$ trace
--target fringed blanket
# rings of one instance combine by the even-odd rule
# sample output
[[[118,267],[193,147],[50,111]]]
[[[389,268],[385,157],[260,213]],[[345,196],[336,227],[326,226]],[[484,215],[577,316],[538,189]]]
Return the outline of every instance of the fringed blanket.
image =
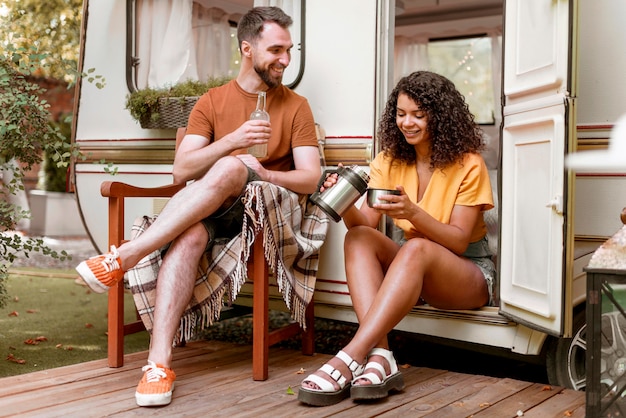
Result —
[[[189,341],[201,330],[219,318],[223,304],[234,302],[247,276],[247,263],[254,238],[263,230],[263,244],[268,265],[275,275],[278,287],[294,319],[305,327],[305,310],[313,295],[318,264],[318,253],[327,233],[329,219],[319,208],[308,202],[307,196],[300,196],[281,187],[266,182],[256,181],[248,184],[244,197],[245,211],[242,232],[231,240],[218,240],[211,250],[206,252],[201,259],[192,299],[181,319],[179,331],[174,342],[176,344],[182,340]],[[138,311],[147,330],[151,333],[158,272],[162,261],[160,249],[148,255],[125,274]],[[131,239],[138,237],[151,225],[155,217],[144,216],[136,221],[132,228]]]

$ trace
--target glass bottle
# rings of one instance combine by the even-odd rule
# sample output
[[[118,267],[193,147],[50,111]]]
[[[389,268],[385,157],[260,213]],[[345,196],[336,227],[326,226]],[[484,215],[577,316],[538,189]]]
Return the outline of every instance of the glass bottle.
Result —
[[[258,92],[257,104],[256,109],[252,112],[250,116],[250,120],[264,120],[269,122],[270,118],[269,113],[265,110],[266,98],[266,92],[262,91]],[[258,158],[262,158],[267,156],[267,143],[264,144],[254,145],[248,148],[248,153]]]

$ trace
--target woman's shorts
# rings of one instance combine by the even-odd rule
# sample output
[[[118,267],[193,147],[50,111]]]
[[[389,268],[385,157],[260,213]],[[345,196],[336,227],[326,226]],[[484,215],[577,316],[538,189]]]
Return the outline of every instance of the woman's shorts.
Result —
[[[463,255],[475,264],[482,272],[488,287],[489,295],[489,299],[488,306],[494,306],[494,285],[496,274],[496,268],[492,259],[492,255],[489,249],[487,237],[473,243],[470,243],[466,251]]]

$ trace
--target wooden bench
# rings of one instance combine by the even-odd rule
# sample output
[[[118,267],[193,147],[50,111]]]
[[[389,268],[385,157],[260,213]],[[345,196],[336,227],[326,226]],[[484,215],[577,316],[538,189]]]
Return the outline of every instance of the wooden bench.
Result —
[[[253,326],[253,345],[252,374],[254,380],[266,380],[268,376],[268,361],[269,347],[279,342],[293,337],[302,331],[302,353],[311,356],[314,352],[314,304],[312,299],[305,314],[306,332],[296,322],[270,332],[269,327],[269,268],[265,261],[262,236],[256,236],[248,270],[250,279],[253,283],[253,300],[252,304]],[[171,184],[166,186],[150,188],[142,188],[119,182],[106,181],[101,184],[101,195],[108,198],[108,237],[109,245],[120,246],[124,241],[124,210],[126,198],[143,198],[170,197],[183,188],[185,184]],[[123,344],[124,336],[144,330],[143,324],[140,320],[124,325],[124,283],[120,282],[109,290],[108,299],[108,367],[122,367],[124,350]],[[176,139],[176,151],[185,134],[186,128],[182,127],[177,130]]]

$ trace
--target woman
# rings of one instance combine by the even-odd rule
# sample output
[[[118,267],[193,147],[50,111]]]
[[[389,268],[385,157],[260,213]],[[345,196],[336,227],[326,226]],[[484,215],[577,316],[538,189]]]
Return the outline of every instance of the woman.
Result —
[[[353,304],[360,326],[351,342],[323,367],[303,380],[298,397],[304,403],[320,406],[334,404],[349,396],[355,400],[384,398],[390,391],[403,389],[404,383],[388,344],[387,335],[417,303],[427,303],[440,309],[475,309],[489,303],[495,270],[488,247],[483,212],[493,207],[493,200],[487,168],[479,152],[483,147],[482,135],[462,96],[448,79],[432,72],[418,71],[400,80],[390,96],[380,122],[378,134],[382,150],[370,165],[370,188],[396,189],[400,195],[384,195],[371,207],[364,203],[359,210],[352,206],[342,217],[348,229],[344,242],[346,275]],[[383,215],[389,216],[404,233],[403,242],[397,243],[376,229]],[[330,187],[338,181],[335,174],[326,179],[323,187]]]

